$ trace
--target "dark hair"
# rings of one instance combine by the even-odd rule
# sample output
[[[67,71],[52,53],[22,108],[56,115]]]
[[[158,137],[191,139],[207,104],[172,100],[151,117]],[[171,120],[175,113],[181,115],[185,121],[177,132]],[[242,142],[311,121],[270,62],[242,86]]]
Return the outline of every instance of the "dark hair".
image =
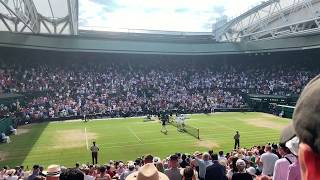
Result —
[[[209,150],[208,152],[211,156],[213,154],[213,150]]]
[[[218,155],[215,153],[211,155],[211,157],[212,161],[217,160],[218,160]]]
[[[238,172],[238,169],[236,165],[236,161],[239,159],[237,157],[233,157],[232,162],[232,171],[234,172]]]
[[[144,157],[144,161],[149,162],[153,162],[153,156],[150,154],[149,154]]]
[[[40,166],[39,165],[35,165],[34,164],[33,169],[39,169]]]
[[[185,179],[186,180],[192,180],[193,175],[194,177],[194,172],[193,168],[192,168],[189,166],[187,166],[183,171],[183,175]]]
[[[186,159],[186,155],[184,154],[182,154],[181,159],[184,160]]]
[[[63,180],[82,180],[84,179],[84,175],[83,172],[75,168],[68,168],[70,169],[63,170],[61,174],[60,173],[60,178],[58,179]]]
[[[171,155],[170,158],[170,160],[178,160],[178,156],[176,155]]]
[[[223,151],[219,151],[219,155],[222,156],[223,155]]]
[[[101,173],[105,173],[106,169],[106,167],[105,166],[101,166],[99,169],[100,174]]]

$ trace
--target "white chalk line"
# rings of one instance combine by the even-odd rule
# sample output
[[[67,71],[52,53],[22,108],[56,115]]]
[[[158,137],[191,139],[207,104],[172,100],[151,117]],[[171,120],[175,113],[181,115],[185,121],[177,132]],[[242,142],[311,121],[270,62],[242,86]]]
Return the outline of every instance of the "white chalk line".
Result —
[[[86,126],[84,130],[85,130],[85,136],[86,146],[87,150],[89,150],[88,139],[87,135],[87,131]]]
[[[134,134],[134,130],[133,132],[128,126],[127,128],[131,133],[132,134],[137,138],[139,142],[143,142],[142,141],[136,134],[135,132]]]

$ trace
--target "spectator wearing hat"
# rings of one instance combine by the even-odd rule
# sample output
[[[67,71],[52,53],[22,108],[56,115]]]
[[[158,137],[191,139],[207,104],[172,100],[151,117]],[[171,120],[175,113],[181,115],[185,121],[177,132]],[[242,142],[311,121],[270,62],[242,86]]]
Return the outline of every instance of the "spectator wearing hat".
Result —
[[[262,165],[262,175],[273,176],[273,173],[275,162],[279,159],[277,155],[271,152],[271,147],[270,145],[266,145],[265,148],[265,153],[262,154],[260,158],[260,159],[257,160],[257,162],[261,167]]]
[[[234,173],[232,176],[232,180],[253,180],[252,175],[247,172],[246,171],[246,164],[244,160],[240,159],[239,158],[236,162],[236,167],[237,165],[238,172]]]
[[[288,173],[287,180],[301,180],[300,165],[298,160],[297,160],[288,167]],[[286,143],[286,146],[289,148],[293,155],[298,156],[299,146],[299,138],[295,136],[295,137],[290,140]]]
[[[46,179],[49,180],[59,180],[60,175],[61,171],[61,167],[58,165],[49,165],[47,169]]]
[[[288,128],[295,132],[300,141],[298,157],[301,168],[301,175],[303,180],[311,180],[320,179],[320,172],[319,168],[320,160],[320,74],[313,79],[306,85],[297,102],[296,107],[294,111],[293,118],[293,127],[291,124]]]
[[[165,172],[164,172],[168,177],[171,180],[181,180],[182,176],[180,172],[180,169],[177,167],[179,166],[178,157],[177,155],[171,155],[170,158],[169,162],[169,166],[170,168],[165,170]]]
[[[143,166],[137,171],[133,173],[132,173],[125,179],[128,180],[169,180],[169,178],[164,174],[158,171],[154,165],[155,164],[149,163],[148,163]]]
[[[281,137],[280,140],[280,145],[279,143],[278,151],[282,158],[276,161],[274,169],[273,179],[276,180],[281,180],[285,179],[286,180],[288,175],[289,166],[295,162],[296,160],[297,162],[296,156],[293,155],[290,150],[286,145],[286,142],[292,137],[287,138]],[[287,134],[287,132],[282,131],[281,136],[286,136]]]
[[[32,180],[37,176],[38,176],[40,171],[39,166],[40,165],[34,165],[33,168],[32,173],[28,178],[28,180]]]
[[[205,176],[205,180],[225,180],[227,179],[226,174],[226,170],[224,166],[219,163],[218,159],[218,155],[216,154],[212,154],[211,158],[212,160],[212,164],[207,167],[206,170]]]

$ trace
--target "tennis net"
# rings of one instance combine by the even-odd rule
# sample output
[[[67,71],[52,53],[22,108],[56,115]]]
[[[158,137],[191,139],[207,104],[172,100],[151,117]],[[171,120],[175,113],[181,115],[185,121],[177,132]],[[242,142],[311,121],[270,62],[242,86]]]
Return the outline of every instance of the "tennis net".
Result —
[[[185,124],[182,126],[182,130],[185,132],[198,139],[200,139],[199,133],[199,129],[195,127],[188,125]],[[175,121],[171,121],[170,124],[176,127],[178,127],[178,125]]]

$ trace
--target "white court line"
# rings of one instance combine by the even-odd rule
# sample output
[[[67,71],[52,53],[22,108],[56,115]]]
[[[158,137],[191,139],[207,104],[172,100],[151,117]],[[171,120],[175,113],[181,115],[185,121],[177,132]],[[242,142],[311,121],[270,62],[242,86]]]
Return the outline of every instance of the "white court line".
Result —
[[[128,126],[127,128],[131,133],[132,134],[137,138],[139,142],[143,142],[142,141],[136,134],[137,133],[134,133]]]
[[[87,150],[89,150],[88,144],[87,131],[85,126],[85,137]]]

